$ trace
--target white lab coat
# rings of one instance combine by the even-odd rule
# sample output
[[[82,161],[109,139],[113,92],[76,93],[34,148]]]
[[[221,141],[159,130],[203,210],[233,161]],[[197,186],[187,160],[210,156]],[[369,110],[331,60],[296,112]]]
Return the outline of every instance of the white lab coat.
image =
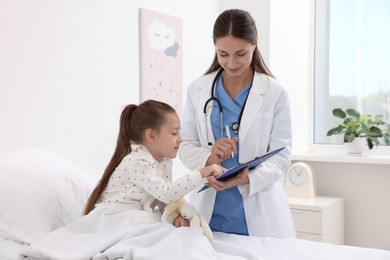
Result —
[[[256,72],[254,76],[252,87],[242,117],[239,134],[239,160],[242,162],[261,154],[282,147],[286,147],[280,153],[272,157],[258,167],[250,171],[248,175],[250,181],[249,185],[242,185],[238,186],[243,198],[245,214],[250,237],[251,236],[286,238],[296,238],[295,230],[283,183],[283,176],[290,163],[291,141],[291,122],[289,102],[287,92],[276,80],[264,74]],[[205,102],[211,97],[212,84],[217,72],[214,72],[201,77],[192,83],[188,89],[186,102],[182,118],[181,128],[181,134],[184,140],[179,150],[179,158],[188,169],[192,170],[204,167],[212,149],[208,144],[208,140],[214,143],[210,120],[211,106],[207,112],[207,119],[203,111]],[[215,189],[211,188],[197,194],[198,188],[193,191],[190,198],[190,202],[209,222],[212,215],[216,193]],[[208,126],[209,138],[205,133]]]

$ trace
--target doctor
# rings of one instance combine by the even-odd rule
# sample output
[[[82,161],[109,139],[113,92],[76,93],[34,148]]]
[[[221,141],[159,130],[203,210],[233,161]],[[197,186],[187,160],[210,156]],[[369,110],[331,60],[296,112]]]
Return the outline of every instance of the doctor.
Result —
[[[179,152],[179,157],[187,168],[194,170],[215,163],[227,168],[266,152],[285,147],[280,153],[272,157],[258,167],[250,171],[246,168],[236,177],[224,182],[209,177],[207,184],[211,188],[199,193],[195,189],[190,198],[190,202],[208,220],[212,230],[221,232],[252,236],[284,238],[296,238],[295,230],[283,183],[283,176],[290,163],[291,141],[291,131],[290,112],[288,96],[284,88],[276,81],[264,62],[257,47],[258,40],[255,22],[248,12],[236,9],[222,12],[214,23],[213,38],[215,49],[215,55],[212,65],[205,74],[189,86],[183,115],[181,132],[183,139]]]

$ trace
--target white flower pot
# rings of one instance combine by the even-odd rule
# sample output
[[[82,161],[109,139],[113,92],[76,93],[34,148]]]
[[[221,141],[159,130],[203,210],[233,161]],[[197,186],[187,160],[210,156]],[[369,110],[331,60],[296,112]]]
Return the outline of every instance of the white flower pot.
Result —
[[[345,143],[347,148],[348,153],[351,154],[361,154],[363,149],[364,144],[363,142],[364,138],[356,137],[353,141],[349,143]]]

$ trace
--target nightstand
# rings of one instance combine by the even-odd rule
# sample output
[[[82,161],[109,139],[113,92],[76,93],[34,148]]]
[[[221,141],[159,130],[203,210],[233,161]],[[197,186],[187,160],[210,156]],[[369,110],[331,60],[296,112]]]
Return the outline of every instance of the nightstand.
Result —
[[[297,234],[297,238],[320,242],[323,242],[335,244],[344,244],[344,212],[343,199],[339,198],[325,197],[318,196],[312,199],[288,197],[288,200],[292,214]]]

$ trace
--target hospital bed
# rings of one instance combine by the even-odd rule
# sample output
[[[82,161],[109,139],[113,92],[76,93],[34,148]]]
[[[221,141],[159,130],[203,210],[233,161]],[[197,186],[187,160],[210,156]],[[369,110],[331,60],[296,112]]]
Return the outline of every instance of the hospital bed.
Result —
[[[31,244],[52,231],[62,227],[80,217],[82,209],[90,193],[96,184],[96,179],[68,160],[51,152],[38,148],[30,148],[7,155],[0,160],[0,260],[11,260],[26,259],[18,254]],[[316,242],[299,239],[286,239],[251,237],[219,233],[214,233],[214,238],[211,242],[201,234],[202,230],[195,228],[175,228],[168,224],[151,224],[145,223],[134,228],[124,226],[118,243],[107,245],[107,250],[99,250],[87,258],[98,259],[249,259],[262,259],[293,260],[297,259],[314,260],[329,259],[333,260],[358,259],[365,260],[390,259],[390,251],[376,249]],[[69,256],[63,259],[81,259],[79,252],[83,251],[83,244],[69,249]],[[86,243],[97,243],[100,241],[86,241]]]

